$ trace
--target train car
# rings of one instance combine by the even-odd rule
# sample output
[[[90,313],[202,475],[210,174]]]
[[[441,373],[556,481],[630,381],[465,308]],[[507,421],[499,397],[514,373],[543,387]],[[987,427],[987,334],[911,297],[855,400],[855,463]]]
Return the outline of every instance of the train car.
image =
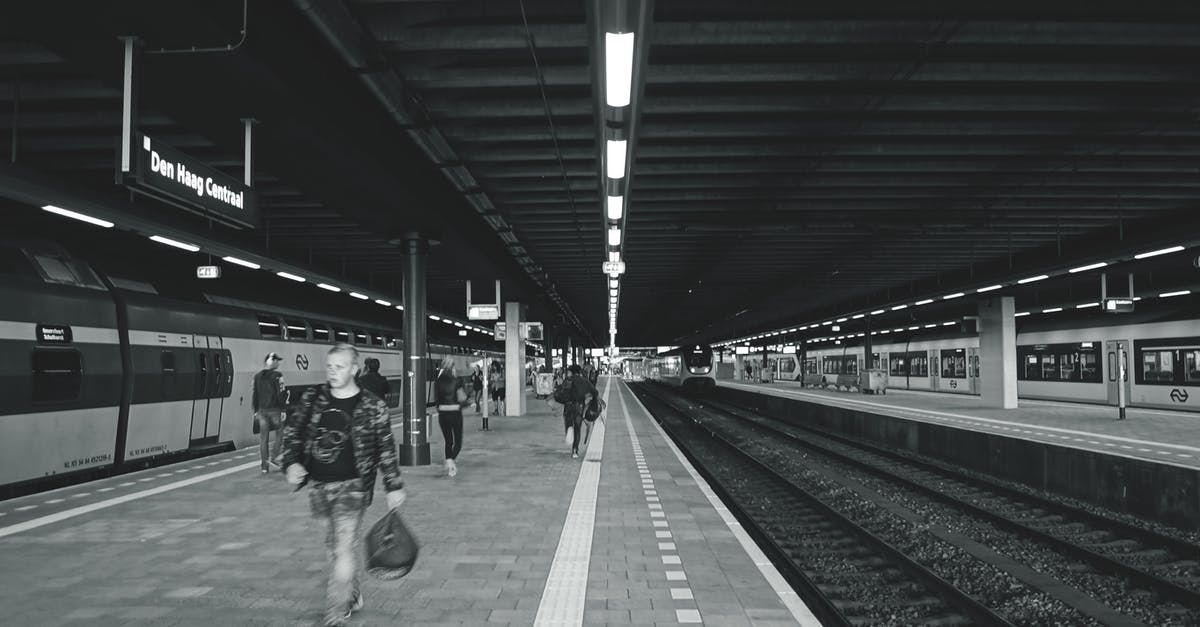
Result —
[[[712,348],[707,343],[680,347],[646,359],[646,376],[649,380],[690,391],[703,393],[715,389],[716,382]]]
[[[1127,372],[1123,385],[1128,406],[1200,411],[1200,319],[1121,322],[1125,319],[1114,319],[1113,324],[1092,324],[1082,327],[1031,325],[1016,335],[1018,397],[1116,405],[1118,396],[1118,355],[1124,358]],[[961,335],[914,338],[904,342],[872,342],[872,367],[888,371],[888,388],[979,395],[980,355],[978,335]],[[862,345],[856,341],[841,345],[812,348],[806,352],[807,368],[820,367],[819,379],[804,375],[805,385],[833,386],[847,380],[850,371],[863,365]],[[767,363],[788,363],[787,369],[779,367],[780,378],[796,379],[794,373],[800,356],[769,354]]]
[[[400,406],[405,376],[401,331],[346,318],[208,295],[203,303],[161,297],[150,283],[101,275],[53,242],[0,240],[0,376],[5,392],[0,398],[0,489],[6,494],[25,493],[134,467],[142,467],[257,443],[250,406],[253,377],[271,351],[285,357],[280,366],[293,402],[306,387],[324,382],[324,354],[337,342],[353,343],[363,358],[375,357],[392,388],[386,400],[390,408]],[[469,364],[485,355],[501,358],[503,354],[432,342],[427,346],[428,400],[441,358],[452,356],[462,377],[470,376]]]

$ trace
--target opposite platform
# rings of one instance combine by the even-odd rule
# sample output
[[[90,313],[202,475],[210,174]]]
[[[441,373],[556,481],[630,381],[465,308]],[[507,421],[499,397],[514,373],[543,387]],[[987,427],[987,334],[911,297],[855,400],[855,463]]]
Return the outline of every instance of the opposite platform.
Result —
[[[403,468],[409,498],[401,511],[422,545],[417,568],[400,582],[380,582],[363,575],[366,608],[350,622],[356,625],[676,625],[780,625],[806,621],[804,608],[753,546],[743,549],[744,533],[679,457],[621,381],[602,378],[600,388],[610,401],[606,421],[598,423],[583,459],[571,459],[557,407],[531,398],[527,417],[491,419],[492,431],[481,433],[479,415],[468,410],[458,477],[446,478],[442,468],[442,443],[435,423],[432,430],[433,466]],[[117,477],[0,503],[0,604],[5,625],[319,625],[325,582],[324,529],[309,514],[306,495],[292,492],[279,473],[259,474],[256,448]],[[380,497],[365,518],[369,525],[385,512]]]

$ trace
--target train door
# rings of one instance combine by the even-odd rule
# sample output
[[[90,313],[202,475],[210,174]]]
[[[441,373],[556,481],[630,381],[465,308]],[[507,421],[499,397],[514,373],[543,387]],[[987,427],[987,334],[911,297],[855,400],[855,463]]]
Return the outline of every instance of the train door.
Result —
[[[1125,372],[1123,384],[1126,403],[1129,403],[1131,389],[1130,384],[1129,359],[1130,344],[1129,340],[1106,340],[1105,345],[1105,378],[1107,390],[1107,399],[1109,404],[1118,405],[1118,374],[1120,370],[1118,366],[1118,354],[1121,358],[1121,364]]]
[[[193,404],[190,437],[191,444],[206,443],[215,439],[220,423],[221,399],[214,399],[225,377],[230,376],[230,367],[223,363],[222,338],[213,336],[193,335],[194,356],[197,374],[193,391]]]
[[[976,347],[967,348],[967,364],[966,364],[969,390],[970,394],[980,395],[979,382],[979,357],[978,352],[980,350]]]
[[[930,385],[929,389],[932,391],[940,391],[941,361],[937,350],[930,350],[927,352],[928,358],[928,375],[930,379]]]

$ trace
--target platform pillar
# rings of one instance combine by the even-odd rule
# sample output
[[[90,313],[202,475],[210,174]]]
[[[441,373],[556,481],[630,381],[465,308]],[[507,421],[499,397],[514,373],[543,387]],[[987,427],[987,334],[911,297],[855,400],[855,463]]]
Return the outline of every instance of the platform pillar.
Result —
[[[1007,409],[1017,409],[1017,364],[1014,297],[1000,296],[981,301],[979,305],[979,334],[980,350],[979,381],[981,400],[984,406]]]
[[[403,387],[403,417],[402,440],[399,452],[399,463],[404,466],[430,465],[430,454],[426,397],[428,364],[426,354],[426,275],[425,269],[429,243],[420,233],[406,232],[403,237],[403,248],[405,256],[403,293],[404,299],[403,332],[403,353],[405,376]]]
[[[505,342],[505,416],[524,416],[526,409],[524,388],[525,374],[525,340],[519,330],[520,324],[525,319],[525,306],[516,302],[505,302],[505,320],[508,331]]]

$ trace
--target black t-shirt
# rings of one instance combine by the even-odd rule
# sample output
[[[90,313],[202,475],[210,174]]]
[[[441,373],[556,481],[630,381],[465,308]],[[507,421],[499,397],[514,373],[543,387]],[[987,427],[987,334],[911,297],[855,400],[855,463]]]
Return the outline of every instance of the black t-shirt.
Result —
[[[438,405],[458,405],[456,390],[462,388],[462,384],[460,380],[448,371],[443,371],[437,379],[435,388],[436,392],[436,400]]]
[[[317,436],[314,442],[309,470],[312,480],[321,482],[344,481],[358,477],[353,448],[352,429],[354,409],[361,397],[361,393],[341,400],[331,396],[329,405],[320,417]]]

